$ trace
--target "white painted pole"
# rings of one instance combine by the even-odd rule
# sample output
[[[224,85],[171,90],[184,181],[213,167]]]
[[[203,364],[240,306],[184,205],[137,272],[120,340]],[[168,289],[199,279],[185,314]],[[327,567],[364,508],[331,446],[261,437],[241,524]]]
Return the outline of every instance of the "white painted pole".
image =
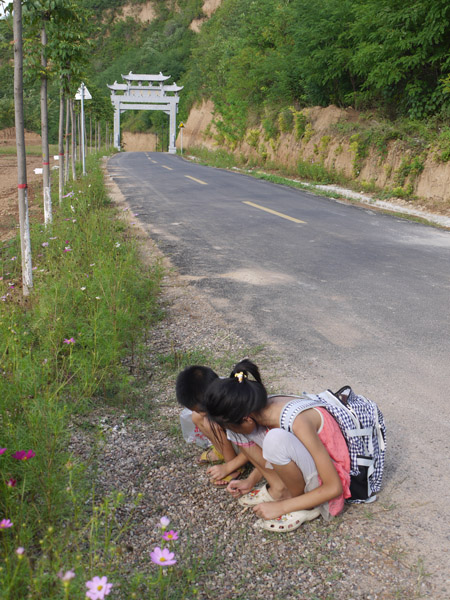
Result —
[[[81,83],[81,143],[82,165],[83,175],[86,175],[85,160],[85,126],[84,103],[84,95],[85,87],[84,83]]]

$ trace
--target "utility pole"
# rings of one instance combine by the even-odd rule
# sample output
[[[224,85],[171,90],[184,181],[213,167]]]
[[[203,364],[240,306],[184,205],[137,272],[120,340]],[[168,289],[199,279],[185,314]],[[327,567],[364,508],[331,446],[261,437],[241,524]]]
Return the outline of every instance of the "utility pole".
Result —
[[[32,271],[31,244],[29,226],[29,218],[27,192],[27,182],[26,159],[24,131],[23,96],[23,57],[22,34],[22,9],[21,0],[13,0],[14,58],[14,86],[15,120],[17,155],[18,181],[18,192],[21,250],[22,277],[23,287],[23,295],[28,296],[33,285]]]

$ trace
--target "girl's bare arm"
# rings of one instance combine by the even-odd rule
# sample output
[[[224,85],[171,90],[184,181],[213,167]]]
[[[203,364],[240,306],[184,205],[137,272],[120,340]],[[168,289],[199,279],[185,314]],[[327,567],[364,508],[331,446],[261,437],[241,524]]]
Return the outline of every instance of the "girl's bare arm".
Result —
[[[330,456],[318,436],[315,424],[308,414],[303,414],[295,419],[293,426],[293,432],[309,451],[315,463],[322,485],[315,489],[299,496],[280,501],[260,504],[253,508],[255,513],[266,519],[272,519],[293,511],[311,509],[342,494],[342,484]]]

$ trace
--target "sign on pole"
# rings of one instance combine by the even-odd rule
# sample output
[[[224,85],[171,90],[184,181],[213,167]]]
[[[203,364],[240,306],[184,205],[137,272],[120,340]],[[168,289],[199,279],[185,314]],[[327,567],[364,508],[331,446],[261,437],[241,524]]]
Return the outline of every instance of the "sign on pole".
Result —
[[[183,153],[183,135],[184,123],[182,122],[181,121],[179,125],[180,133],[180,146],[181,156]]]
[[[83,175],[86,175],[85,162],[85,129],[84,106],[84,100],[89,100],[93,98],[84,83],[82,83],[75,96],[75,100],[81,100],[81,145],[82,163]]]

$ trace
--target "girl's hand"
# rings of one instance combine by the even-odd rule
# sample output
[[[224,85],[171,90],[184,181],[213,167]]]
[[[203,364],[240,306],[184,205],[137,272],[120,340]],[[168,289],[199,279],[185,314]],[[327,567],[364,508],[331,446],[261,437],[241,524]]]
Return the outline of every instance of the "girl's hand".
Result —
[[[257,505],[253,507],[253,511],[254,511],[256,515],[264,519],[274,519],[284,514],[283,510],[281,506],[281,502],[268,502],[262,503]]]
[[[238,498],[243,495],[251,491],[254,487],[252,483],[248,481],[248,478],[243,480],[232,480],[229,484],[226,489],[234,498]]]
[[[226,464],[222,464],[224,465],[217,465],[209,467],[206,471],[207,475],[211,478],[212,481],[219,480],[223,479],[225,477],[229,474],[229,470],[227,468]]]

